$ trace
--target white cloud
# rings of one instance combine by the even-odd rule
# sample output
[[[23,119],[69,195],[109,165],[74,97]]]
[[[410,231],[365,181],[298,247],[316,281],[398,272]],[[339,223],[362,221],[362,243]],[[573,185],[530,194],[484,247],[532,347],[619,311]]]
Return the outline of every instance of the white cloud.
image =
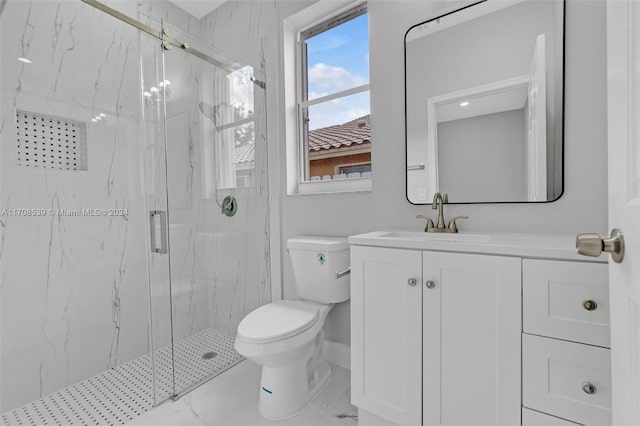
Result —
[[[329,65],[322,63],[318,63],[309,69],[308,76],[310,85],[314,85],[320,89],[330,92],[335,92],[362,85],[367,83],[368,81],[361,77],[353,75],[343,67]]]
[[[366,92],[361,94],[344,98],[335,99],[330,101],[315,105],[310,108],[310,116],[309,129],[312,130],[333,125],[341,124],[366,115],[370,113],[369,100],[369,93]]]

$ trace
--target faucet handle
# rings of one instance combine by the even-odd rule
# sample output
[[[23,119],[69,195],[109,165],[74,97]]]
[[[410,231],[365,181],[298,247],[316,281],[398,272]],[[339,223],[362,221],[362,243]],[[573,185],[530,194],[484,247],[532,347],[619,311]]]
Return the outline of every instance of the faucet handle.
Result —
[[[468,219],[468,216],[456,216],[449,221],[448,228],[454,230],[451,232],[453,232],[457,233],[458,231],[456,220],[461,219]]]
[[[434,224],[433,220],[429,217],[424,215],[417,215],[416,218],[421,219],[426,219],[425,231],[426,233],[428,229],[433,228],[434,228]]]

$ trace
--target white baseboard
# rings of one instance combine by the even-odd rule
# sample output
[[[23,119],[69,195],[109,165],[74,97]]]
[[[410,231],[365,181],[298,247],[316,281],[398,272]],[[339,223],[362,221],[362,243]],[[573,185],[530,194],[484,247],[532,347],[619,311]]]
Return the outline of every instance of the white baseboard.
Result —
[[[350,370],[350,346],[345,344],[325,340],[323,348],[323,354],[325,359],[332,364],[336,365],[343,368]]]

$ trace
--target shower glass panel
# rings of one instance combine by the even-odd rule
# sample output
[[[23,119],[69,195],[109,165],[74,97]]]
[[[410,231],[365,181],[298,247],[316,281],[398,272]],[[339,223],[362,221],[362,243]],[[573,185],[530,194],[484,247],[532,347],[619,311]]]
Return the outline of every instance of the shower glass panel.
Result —
[[[160,40],[81,1],[3,1],[0,7],[0,366],[0,424],[122,424],[168,398],[178,396],[243,359],[232,349],[237,327],[246,313],[270,301],[269,216],[265,93],[264,84],[254,84],[253,79],[264,80],[262,71],[236,62],[176,28],[142,15],[143,9],[155,16],[179,16],[168,2],[154,2],[154,8],[139,8],[137,2],[116,2],[125,14],[155,29],[167,29],[173,37],[227,65],[219,67],[177,46],[165,51]],[[238,201],[235,216],[222,215],[221,206],[227,196]],[[212,37],[203,26],[201,37]]]
[[[152,350],[154,400],[158,403],[175,395],[171,327],[171,301],[170,266],[168,248],[167,216],[168,212],[166,176],[167,159],[165,151],[164,94],[160,92],[159,82],[163,82],[163,52],[158,39],[146,37],[141,33],[141,86],[137,92],[141,94],[143,136],[142,141],[146,213],[147,231],[146,250],[148,259],[149,299],[151,325],[150,330]],[[148,17],[143,22],[148,23]]]
[[[156,51],[159,41],[112,17],[78,1],[4,1],[0,21],[1,82],[0,253],[1,353],[0,408],[3,423],[38,424],[75,423],[102,423],[107,415],[118,424],[153,406],[152,365],[150,356],[147,251],[148,233],[142,175],[139,51]],[[91,401],[91,408],[55,415],[51,412],[72,398],[79,404]],[[107,400],[126,401],[122,412]],[[73,416],[86,414],[94,417],[82,420]]]
[[[266,160],[258,165],[255,158],[262,158],[266,150],[264,107],[264,90],[254,84],[254,68],[239,63],[167,22],[162,22],[162,28],[167,34],[203,54],[205,58],[176,47],[168,49],[158,45],[153,55],[143,58],[143,86],[145,118],[145,164],[150,226],[158,250],[150,251],[152,314],[157,312],[158,320],[153,319],[155,348],[168,348],[155,351],[156,393],[163,396],[178,396],[224,371],[244,359],[232,349],[238,323],[250,311],[270,300],[266,251],[268,247],[268,192],[266,188]],[[228,196],[236,198],[238,209],[234,216],[222,215],[222,200]],[[162,235],[167,239],[166,255],[162,249]],[[162,215],[166,215],[166,229],[162,229]],[[163,385],[169,377],[173,390]],[[170,318],[163,314],[169,310]]]

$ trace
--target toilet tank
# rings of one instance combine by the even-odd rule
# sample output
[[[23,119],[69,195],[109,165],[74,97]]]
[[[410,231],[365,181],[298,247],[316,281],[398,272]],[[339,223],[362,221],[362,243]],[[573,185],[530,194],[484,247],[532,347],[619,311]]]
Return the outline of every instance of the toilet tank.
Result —
[[[292,264],[296,289],[299,297],[303,299],[316,301],[324,303],[334,303],[346,301],[350,296],[350,275],[346,274],[339,278],[335,274],[349,269],[349,246],[346,238],[302,236],[288,239],[287,248]]]

